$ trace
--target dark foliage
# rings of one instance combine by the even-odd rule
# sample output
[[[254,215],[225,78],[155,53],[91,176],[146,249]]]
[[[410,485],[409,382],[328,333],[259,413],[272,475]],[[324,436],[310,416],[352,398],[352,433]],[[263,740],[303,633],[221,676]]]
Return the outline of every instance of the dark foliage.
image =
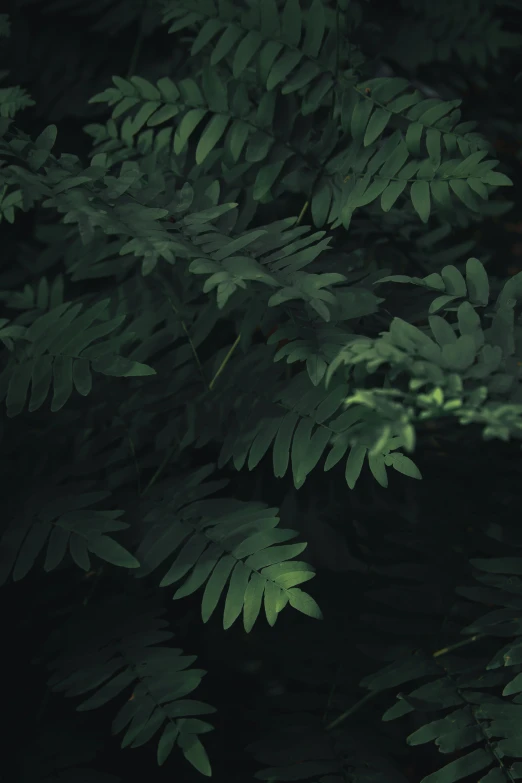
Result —
[[[4,776],[22,783],[200,780],[202,775],[233,783],[250,780],[355,783],[513,781],[522,777],[522,624],[522,537],[517,520],[521,478],[522,388],[522,277],[520,55],[522,41],[520,0],[357,0],[15,0],[0,19],[3,66],[0,94],[0,403],[4,513],[0,527],[0,580],[4,601]]]

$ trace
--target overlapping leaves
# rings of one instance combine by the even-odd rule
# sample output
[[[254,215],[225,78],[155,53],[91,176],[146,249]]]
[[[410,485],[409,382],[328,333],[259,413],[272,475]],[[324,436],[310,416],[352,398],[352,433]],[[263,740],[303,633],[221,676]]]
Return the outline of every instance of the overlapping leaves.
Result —
[[[251,64],[260,61],[263,85],[268,92],[281,85],[283,94],[307,88],[304,114],[314,111],[332,88],[335,82],[335,32],[322,0],[314,0],[306,11],[302,10],[298,0],[286,0],[280,10],[275,0],[270,0],[250,9],[241,11],[233,3],[221,2],[217,5],[197,0],[197,2],[166,3],[163,21],[170,24],[168,30],[171,34],[194,24],[200,28],[192,46],[191,55],[195,56],[205,49],[210,49],[209,63],[213,68],[226,58],[231,59],[233,78],[239,78]]]
[[[391,419],[383,429],[374,432],[370,410],[357,405],[338,413],[339,408],[346,402],[346,385],[340,384],[329,390],[322,385],[313,386],[307,373],[298,373],[277,396],[269,413],[260,415],[253,427],[230,426],[219,457],[220,467],[232,459],[236,469],[241,470],[245,464],[253,471],[271,447],[274,475],[278,478],[284,477],[291,462],[294,486],[299,489],[324,455],[327,445],[331,447],[324,462],[323,471],[327,471],[345,459],[345,479],[350,488],[354,489],[367,456],[371,472],[383,487],[388,487],[387,466],[413,478],[421,478],[420,473],[412,460],[396,450],[406,445],[411,449],[411,444],[396,432],[402,429],[402,421],[396,422],[394,431]]]
[[[108,499],[111,493],[104,491],[85,491],[85,487],[68,487],[68,494],[60,494],[57,488],[35,489],[11,521],[0,540],[0,585],[5,583],[10,574],[14,581],[19,581],[29,573],[41,555],[45,552],[44,571],[49,572],[57,568],[68,554],[76,565],[87,573],[91,568],[91,554],[112,565],[127,568],[139,568],[139,563],[124,547],[108,534],[126,529],[130,526],[119,519],[124,512],[120,510],[102,510],[95,508],[96,504]],[[57,500],[53,496],[53,491],[60,496]]]
[[[69,628],[64,650],[49,667],[53,672],[48,683],[51,690],[74,697],[92,692],[77,708],[78,712],[99,708],[127,692],[127,698],[113,722],[113,734],[124,733],[121,747],[141,747],[161,731],[157,747],[157,762],[162,765],[177,744],[188,762],[207,777],[211,775],[210,761],[198,735],[212,731],[213,726],[197,717],[215,712],[215,708],[205,703],[185,697],[197,688],[206,672],[201,669],[188,668],[196,661],[196,656],[183,654],[183,650],[158,645],[172,637],[172,633],[164,630],[169,624],[157,616],[164,613],[120,599],[114,599],[83,614],[80,622],[76,621]]]
[[[419,278],[402,275],[394,275],[381,278],[375,282],[375,284],[387,282],[407,283],[425,288],[441,294],[432,301],[429,308],[429,313],[434,314],[441,309],[449,309],[450,305],[458,299],[467,298],[472,305],[485,307],[488,303],[490,289],[488,275],[483,265],[479,259],[472,257],[466,261],[466,274],[465,278],[457,267],[450,265],[445,266],[440,273],[433,273],[423,278]]]
[[[243,612],[244,627],[247,632],[251,630],[263,606],[269,624],[274,625],[278,614],[288,603],[297,610],[314,617],[321,618],[321,612],[313,598],[296,586],[314,577],[314,569],[306,563],[292,559],[306,549],[306,543],[278,546],[298,536],[294,530],[278,529],[277,510],[260,503],[250,503],[229,499],[215,499],[211,501],[201,500],[170,512],[168,504],[149,512],[144,521],[150,526],[136,554],[143,566],[137,576],[145,576],[169,560],[177,552],[174,560],[160,582],[160,586],[165,587],[185,579],[174,595],[174,599],[186,597],[205,585],[202,600],[202,620],[208,622],[228,584],[223,615],[223,626],[227,630]]]
[[[125,320],[125,315],[107,319],[107,309],[111,300],[105,298],[84,311],[82,303],[66,302],[37,317],[30,326],[21,332],[19,327],[3,327],[4,336],[16,337],[15,349],[0,377],[0,399],[6,398],[7,414],[11,418],[22,411],[29,398],[29,412],[40,409],[52,388],[51,412],[58,411],[67,403],[74,389],[83,396],[88,395],[92,387],[92,371],[115,377],[144,376],[154,375],[155,371],[150,366],[122,357],[119,352],[122,345],[129,341],[131,335],[127,333],[113,336]]]

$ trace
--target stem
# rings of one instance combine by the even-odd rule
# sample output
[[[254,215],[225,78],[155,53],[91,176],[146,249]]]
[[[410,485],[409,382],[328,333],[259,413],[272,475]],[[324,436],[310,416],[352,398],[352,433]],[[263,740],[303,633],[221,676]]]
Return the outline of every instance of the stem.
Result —
[[[139,22],[138,34],[131,55],[126,77],[128,80],[134,74],[137,64],[144,38],[144,16],[147,5],[147,0],[145,0]]]
[[[168,290],[168,283],[162,275],[159,275],[165,287],[165,294],[174,313],[175,313],[181,324],[182,328],[189,343],[204,384],[209,391],[212,387],[208,385],[200,360],[185,323],[172,299],[172,298]]]
[[[100,566],[95,577],[94,577],[91,588],[89,592],[85,598],[84,597],[82,604],[85,608],[92,597],[104,572],[103,566]]]
[[[340,663],[337,668],[334,679],[331,686],[324,712],[322,722],[325,723],[327,719],[329,710],[335,690],[340,672],[341,672],[343,665],[344,664]]]
[[[369,700],[381,692],[382,691],[371,691],[350,708],[328,724],[327,723],[326,730],[328,731],[338,726],[354,713]],[[487,636],[487,634],[480,633],[473,636],[468,639],[462,641],[448,647],[443,648],[431,654],[434,659],[435,658],[442,656],[453,650],[474,642]]]
[[[328,724],[327,723],[326,730],[329,731],[335,728],[345,720],[352,714],[357,711],[360,707],[380,693],[380,691],[370,691],[355,704],[354,705]]]
[[[484,632],[479,634],[476,634],[468,639],[462,641],[448,647],[442,648],[431,655],[435,658],[444,655],[453,650],[474,642],[487,636]]]
[[[298,217],[296,224],[297,225],[300,223],[309,205],[309,200],[307,200],[304,205]]]
[[[239,333],[234,343],[228,352],[221,364],[218,370],[212,379],[209,385],[209,390],[212,390],[215,382],[225,367],[229,360],[233,352],[239,343],[241,338],[241,333]]]
[[[133,459],[137,476],[138,495],[141,496],[141,478],[139,465],[137,459],[135,447],[130,433],[126,427],[127,431],[127,436],[129,443],[130,449]]]
[[[180,443],[177,443],[168,451],[162,462],[148,483],[143,492],[141,496],[143,497],[150,489],[152,487],[159,477],[175,452],[179,447]]]

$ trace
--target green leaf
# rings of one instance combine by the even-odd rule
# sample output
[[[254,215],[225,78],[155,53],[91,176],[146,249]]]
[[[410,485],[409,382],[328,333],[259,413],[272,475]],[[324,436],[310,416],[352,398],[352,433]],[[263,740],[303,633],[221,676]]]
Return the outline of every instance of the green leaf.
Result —
[[[233,77],[238,80],[263,43],[263,39],[257,30],[250,30],[237,47],[234,56],[232,69]]]
[[[89,551],[96,555],[106,562],[118,566],[126,568],[139,568],[141,563],[134,557],[123,547],[113,539],[105,535],[101,535],[94,538],[89,538],[87,543]]]
[[[73,361],[72,375],[73,383],[78,393],[86,397],[90,392],[92,388],[92,377],[90,367],[90,362],[86,359],[82,358],[78,358]],[[41,357],[42,359],[47,357]]]
[[[321,610],[315,600],[308,594],[298,588],[291,588],[286,591],[287,593],[290,605],[297,610],[315,619],[322,619],[323,617]]]
[[[440,180],[433,180],[429,183],[431,191],[431,194],[435,202],[447,210],[452,209],[452,202],[448,182]]]
[[[355,141],[362,141],[369,118],[373,109],[373,103],[368,99],[361,99],[355,104],[351,120],[351,127],[350,131],[352,136]]]
[[[357,445],[351,447],[350,453],[346,464],[345,473],[345,478],[350,489],[354,488],[363,466],[365,456],[368,449],[363,446]]]
[[[390,112],[381,108],[377,108],[371,117],[366,128],[364,136],[364,147],[367,147],[373,143],[381,134],[383,132],[392,116]]]
[[[384,460],[384,456],[381,454],[372,455],[371,452],[368,456],[368,463],[373,476],[382,487],[387,488],[388,484],[388,480]]]
[[[328,368],[327,362],[322,357],[315,355],[311,356],[308,356],[306,360],[306,366],[309,377],[314,386],[318,386],[322,381]]]
[[[473,177],[468,177],[467,182],[470,188],[476,193],[484,200],[488,200],[489,194],[488,190],[486,186],[480,179]]]
[[[403,139],[401,138],[398,143],[390,154],[388,154],[385,162],[379,170],[379,177],[389,178],[394,177],[407,161],[409,157],[409,153],[406,145]],[[374,159],[372,158],[372,163]]]
[[[276,564],[284,562],[292,558],[297,556],[303,552],[307,545],[304,541],[297,544],[292,544],[281,546],[272,546],[257,552],[249,556],[245,562],[248,569],[259,571],[261,569]]]
[[[448,369],[459,371],[467,370],[473,363],[477,353],[477,349],[474,338],[469,335],[465,335],[458,338],[455,343],[444,345],[442,352],[442,356],[445,364]]]
[[[212,775],[211,765],[204,747],[198,738],[193,734],[185,734],[181,732],[178,738],[177,743],[181,749],[184,756],[195,769],[202,774],[209,777]]]
[[[453,328],[444,318],[435,315],[428,318],[429,324],[437,343],[442,347],[449,344],[453,344],[457,341],[457,337]]]
[[[315,571],[305,570],[301,564],[302,570],[296,571],[284,572],[274,578],[278,586],[284,589],[287,589],[303,583],[315,577]]]
[[[37,149],[49,151],[53,148],[57,137],[57,129],[56,125],[49,125],[41,132],[35,140],[34,143]]]
[[[162,766],[172,751],[179,733],[179,729],[175,723],[172,722],[167,724],[158,743],[157,754],[157,762],[159,766]]]
[[[481,176],[482,183],[483,182],[492,186],[512,186],[513,184],[512,180],[501,172],[494,171],[490,171]]]
[[[155,127],[168,121],[178,114],[180,110],[176,105],[164,105],[148,118],[147,127]]]
[[[441,275],[445,284],[446,290],[447,293],[453,296],[462,297],[466,296],[467,292],[466,284],[464,278],[458,269],[452,265],[446,265],[441,271]]]
[[[319,53],[325,30],[326,23],[325,16],[325,8],[322,0],[314,0],[304,17],[306,29],[305,37],[301,49],[308,57],[316,59]]]
[[[55,526],[53,529],[49,538],[44,566],[44,571],[49,572],[58,567],[63,560],[66,554],[70,536],[70,532]]]
[[[61,409],[69,399],[73,391],[72,370],[72,358],[69,356],[57,356],[54,361],[53,368],[53,372],[54,392],[51,404],[51,411],[55,412]]]
[[[363,195],[357,200],[357,207],[365,206],[373,201],[380,196],[388,184],[388,180],[383,180],[375,179],[369,186],[365,191]]]
[[[232,552],[233,556],[240,560],[277,543],[281,543],[296,537],[298,533],[294,530],[279,528],[276,529],[271,528],[264,529],[250,536],[246,539],[242,540],[240,544],[234,548]]]
[[[302,458],[307,453],[310,443],[310,439],[314,424],[313,419],[306,417],[300,420],[295,431],[291,449],[291,458],[294,481],[294,485],[298,488],[303,484],[306,477],[300,467]]]
[[[381,207],[384,212],[388,212],[393,206],[404,190],[407,184],[407,180],[395,180],[388,185],[382,194],[381,199]]]
[[[198,125],[207,114],[207,109],[195,108],[188,111],[181,120],[177,128],[174,138],[173,150],[176,155],[179,155],[184,149],[191,135]]]
[[[291,47],[298,47],[300,41],[302,29],[302,15],[299,0],[286,0],[281,16],[281,39]]]
[[[239,159],[250,132],[250,126],[245,122],[241,120],[235,120],[228,132],[225,142],[226,148],[229,152],[235,164]]]
[[[195,158],[197,164],[201,165],[222,137],[225,132],[230,120],[230,116],[216,114],[211,119],[205,128],[200,138],[196,149]]]
[[[421,154],[421,140],[424,127],[417,122],[413,122],[408,127],[405,138],[406,145],[410,154],[419,157]]]
[[[480,207],[473,192],[467,183],[467,182],[461,179],[451,179],[449,183],[451,189],[457,196],[461,202],[471,210],[475,212],[480,212]]]
[[[441,132],[431,128],[426,131],[426,146],[430,160],[438,167],[441,161]]]
[[[378,103],[386,103],[392,100],[401,92],[410,86],[409,80],[401,77],[397,77],[387,78],[385,77],[377,84],[371,81],[369,85],[371,88],[372,96]]]
[[[92,360],[92,369],[96,372],[109,376],[116,377],[146,377],[157,374],[155,370],[149,366],[121,356],[113,355],[103,355]]]
[[[204,48],[215,36],[219,31],[223,29],[223,22],[219,19],[212,18],[205,21],[204,25],[200,29],[192,45],[190,55],[194,56],[204,49]]]
[[[248,469],[252,470],[257,466],[268,450],[277,433],[282,420],[280,417],[268,420],[263,420],[262,425],[251,446],[248,458]]]
[[[252,629],[259,615],[262,603],[266,581],[262,576],[254,571],[251,575],[244,597],[243,619],[245,632],[249,633]]]
[[[268,624],[273,627],[277,619],[278,613],[277,608],[282,591],[277,585],[270,581],[267,581],[265,586],[264,601],[264,608]]]
[[[417,479],[422,479],[422,476],[418,468],[410,458],[400,453],[390,453],[385,459],[386,464],[391,466],[399,472],[409,477]]]
[[[445,291],[446,287],[441,275],[437,273],[432,273],[425,277],[422,282],[424,286],[440,291]]]
[[[225,603],[223,622],[223,627],[226,631],[232,625],[239,616],[243,608],[247,585],[252,571],[241,562],[238,562],[235,567],[232,573]]]
[[[266,84],[266,90],[271,91],[279,84],[285,80],[287,76],[291,73],[301,60],[303,56],[299,50],[286,50],[273,65],[270,71]]]
[[[243,35],[243,31],[239,25],[229,24],[230,25],[226,28],[217,42],[213,47],[210,59],[210,66],[213,68],[223,59],[228,55],[239,39]]]
[[[410,193],[413,207],[423,222],[427,224],[430,214],[430,193],[429,182],[422,180],[417,180],[411,184]]]
[[[472,257],[467,260],[466,265],[466,279],[468,294],[472,302],[485,306],[489,303],[489,282],[488,275],[482,263],[476,258]]]
[[[473,335],[481,328],[481,319],[473,307],[469,302],[462,302],[457,311],[458,322],[461,335]]]
[[[174,601],[192,594],[204,584],[217,563],[223,552],[220,546],[216,544],[211,544],[201,554],[189,576],[182,586],[177,590],[173,596]]]
[[[283,478],[288,467],[291,442],[293,433],[299,419],[299,415],[294,412],[290,412],[285,417],[279,428],[273,448],[273,464],[274,476],[277,478]]]
[[[314,225],[318,228],[322,228],[327,220],[330,211],[333,195],[328,180],[322,178],[313,193],[311,207],[311,212]]]
[[[455,101],[442,101],[431,107],[418,118],[418,122],[424,125],[432,125],[436,123],[446,115],[453,109],[461,103],[460,99]]]
[[[168,586],[179,580],[194,566],[209,544],[208,539],[200,534],[196,533],[189,537],[177,555],[176,559],[162,579],[160,583],[160,587]]]
[[[230,574],[237,562],[235,558],[227,554],[217,563],[205,588],[202,600],[202,605],[201,609],[203,622],[206,623],[215,609]]]
[[[454,301],[457,297],[450,295],[444,295],[435,298],[431,303],[428,311],[431,316],[436,313],[443,308],[448,304]]]
[[[29,411],[31,412],[40,408],[46,398],[50,388],[53,375],[52,364],[52,358],[48,355],[36,357],[33,366],[31,380],[31,396],[29,406]]]
[[[139,76],[131,76],[130,79],[131,84],[137,89],[142,98],[148,101],[156,101],[161,100],[161,94],[156,86],[144,78]]]
[[[126,688],[133,683],[134,679],[133,672],[124,670],[111,679],[100,687],[93,696],[82,702],[76,709],[80,712],[85,712],[105,705],[117,696]],[[86,688],[81,691],[84,692]]]
[[[257,201],[263,199],[273,186],[280,174],[285,162],[286,156],[284,158],[276,162],[266,164],[258,171],[254,185],[253,198]]]

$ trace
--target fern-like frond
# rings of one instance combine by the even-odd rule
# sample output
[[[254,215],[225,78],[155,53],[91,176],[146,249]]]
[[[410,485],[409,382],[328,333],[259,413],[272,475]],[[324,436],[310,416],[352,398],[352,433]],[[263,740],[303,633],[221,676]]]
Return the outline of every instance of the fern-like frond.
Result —
[[[395,77],[381,77],[366,81],[355,87],[353,96],[343,104],[342,128],[349,129],[353,142],[339,160],[346,174],[341,200],[340,217],[344,226],[348,227],[354,210],[371,203],[379,197],[382,211],[389,211],[408,186],[412,206],[423,222],[428,222],[432,201],[444,211],[452,209],[452,194],[470,210],[481,211],[479,199],[487,200],[489,193],[488,186],[513,185],[512,181],[503,174],[492,170],[499,162],[485,159],[490,145],[477,134],[471,132],[477,123],[460,122],[459,101],[442,101],[437,98],[425,98],[419,91],[411,92],[407,79]],[[400,117],[407,127],[404,135],[398,127],[379,147],[374,146],[390,122]]]
[[[50,284],[46,276],[41,277],[37,285],[26,284],[22,292],[8,290],[4,291],[0,291],[0,299],[6,307],[18,310],[49,310],[64,304],[64,276],[60,272]]]
[[[390,466],[410,477],[421,478],[421,474],[411,459],[396,450],[404,446],[411,450],[414,444],[414,434],[407,413],[397,418],[397,409],[389,405],[389,410],[383,413],[383,421],[376,427],[370,404],[366,407],[356,405],[338,415],[339,408],[346,402],[346,384],[340,384],[328,390],[322,385],[314,386],[306,372],[300,372],[276,395],[273,404],[257,407],[247,398],[244,409],[239,410],[239,427],[228,424],[228,432],[221,450],[218,465],[223,466],[232,458],[236,470],[241,470],[246,463],[252,471],[272,447],[274,476],[284,478],[291,462],[294,486],[300,488],[321,459],[327,447],[332,446],[324,462],[323,471],[327,471],[345,459],[345,479],[350,488],[354,489],[367,456],[372,474],[384,488],[388,485],[386,467]],[[328,378],[333,373],[328,369]]]
[[[71,484],[67,489],[67,494],[59,494],[59,487],[36,490],[12,520],[0,540],[0,585],[5,583],[10,574],[15,582],[23,579],[34,566],[41,555],[45,550],[44,571],[49,572],[59,567],[67,554],[78,567],[87,572],[91,569],[90,555],[95,555],[105,562],[124,568],[139,568],[139,562],[120,544],[108,534],[129,528],[128,524],[120,520],[124,510],[102,510],[92,507],[109,498],[111,493],[104,491],[84,491],[90,488],[88,482],[83,485],[77,484],[75,493]]]
[[[481,606],[495,607],[470,622],[462,631],[469,643],[485,638],[512,637],[484,661],[479,657],[457,651],[463,644],[462,640],[454,645],[427,654],[421,650],[391,656],[394,660],[379,671],[363,679],[359,685],[375,692],[402,687],[398,699],[382,716],[382,721],[390,721],[416,711],[424,724],[407,737],[408,744],[415,746],[434,741],[442,755],[458,753],[457,759],[452,760],[436,772],[424,778],[425,782],[450,777],[456,781],[482,772],[484,779],[500,780],[504,774],[506,756],[517,759],[522,757],[518,735],[520,677],[518,673],[521,594],[520,576],[522,560],[518,557],[472,558],[469,563],[476,569],[475,578],[483,585],[459,586],[455,592]],[[407,693],[404,686],[418,680],[428,680]],[[490,535],[495,538],[502,534],[501,527]]]
[[[35,101],[33,100],[25,89],[19,86],[0,87],[0,117],[6,119],[13,119],[18,112],[24,109],[35,105]],[[0,14],[0,38],[9,38],[11,35],[11,22],[8,14]],[[9,73],[9,71],[0,71],[0,80],[4,79]],[[6,194],[1,194],[2,200]]]
[[[335,49],[336,31],[333,15],[321,0],[314,0],[304,13],[298,0],[287,0],[280,11],[274,0],[241,11],[229,2],[214,3],[199,0],[195,3],[165,2],[163,24],[171,23],[167,32],[173,33],[196,23],[201,28],[192,45],[191,56],[196,56],[205,48],[211,48],[209,63],[213,68],[229,56],[232,60],[232,73],[236,79],[243,74],[254,58],[260,62],[260,74],[264,88],[269,92],[283,83],[283,93],[287,94],[304,88],[308,89],[307,112],[314,111],[331,90],[335,82]],[[340,8],[336,24],[344,21],[344,13]]]
[[[125,600],[115,599],[82,617],[81,624],[75,624],[69,635],[65,651],[48,666],[54,672],[48,682],[50,689],[74,697],[92,692],[77,708],[78,712],[97,709],[126,692],[127,698],[113,722],[113,734],[124,733],[122,747],[140,747],[148,742],[161,730],[157,748],[157,760],[160,767],[177,745],[191,765],[207,777],[211,775],[210,761],[198,736],[212,730],[213,726],[197,717],[215,712],[214,708],[203,702],[185,698],[197,688],[206,671],[190,668],[197,656],[184,656],[182,650],[158,645],[172,637],[173,633],[163,630],[169,624],[157,618],[164,613],[133,605],[131,609]]]
[[[160,566],[178,550],[176,558],[160,582],[160,586],[165,587],[186,578],[172,598],[177,599],[190,595],[205,584],[202,602],[202,618],[206,623],[214,611],[225,588],[228,584],[223,617],[223,628],[228,629],[243,611],[244,628],[247,632],[251,631],[263,604],[268,623],[274,625],[278,614],[288,603],[298,610],[313,617],[322,617],[315,600],[296,586],[314,577],[314,569],[304,562],[291,560],[306,548],[306,543],[276,546],[297,536],[296,531],[276,529],[278,522],[277,509],[269,508],[264,503],[242,502],[231,499],[215,499],[211,501],[202,500],[169,512],[169,506],[149,512],[145,520],[150,526],[136,554],[142,564],[137,576],[145,576]]]
[[[521,35],[508,29],[503,18],[494,18],[494,3],[490,9],[482,0],[469,0],[456,4],[448,0],[442,0],[434,4],[420,0],[402,0],[402,5],[409,9],[410,14],[386,48],[386,55],[408,68],[415,69],[426,63],[440,63],[458,60],[467,67],[472,66],[484,70],[507,50],[519,47],[522,41]]]
[[[155,370],[148,366],[123,357],[119,353],[121,346],[130,340],[128,332],[105,340],[101,339],[115,333],[125,320],[125,315],[106,320],[106,312],[111,299],[104,299],[80,314],[84,305],[66,302],[38,317],[17,339],[15,351],[0,376],[0,398],[6,398],[7,414],[11,418],[22,411],[26,403],[30,387],[29,411],[34,411],[42,406],[51,388],[53,388],[52,411],[58,411],[69,399],[74,389],[83,396],[89,395],[92,385],[91,370],[108,376],[121,377],[155,375]]]
[[[429,308],[429,313],[434,314],[443,309],[451,309],[450,305],[460,299],[466,297],[472,305],[486,307],[489,301],[489,280],[486,270],[480,260],[472,257],[466,261],[466,279],[458,268],[452,265],[445,266],[440,273],[433,273],[421,279],[402,275],[394,275],[381,278],[373,284],[388,282],[407,283],[421,287],[440,294],[432,301]]]

